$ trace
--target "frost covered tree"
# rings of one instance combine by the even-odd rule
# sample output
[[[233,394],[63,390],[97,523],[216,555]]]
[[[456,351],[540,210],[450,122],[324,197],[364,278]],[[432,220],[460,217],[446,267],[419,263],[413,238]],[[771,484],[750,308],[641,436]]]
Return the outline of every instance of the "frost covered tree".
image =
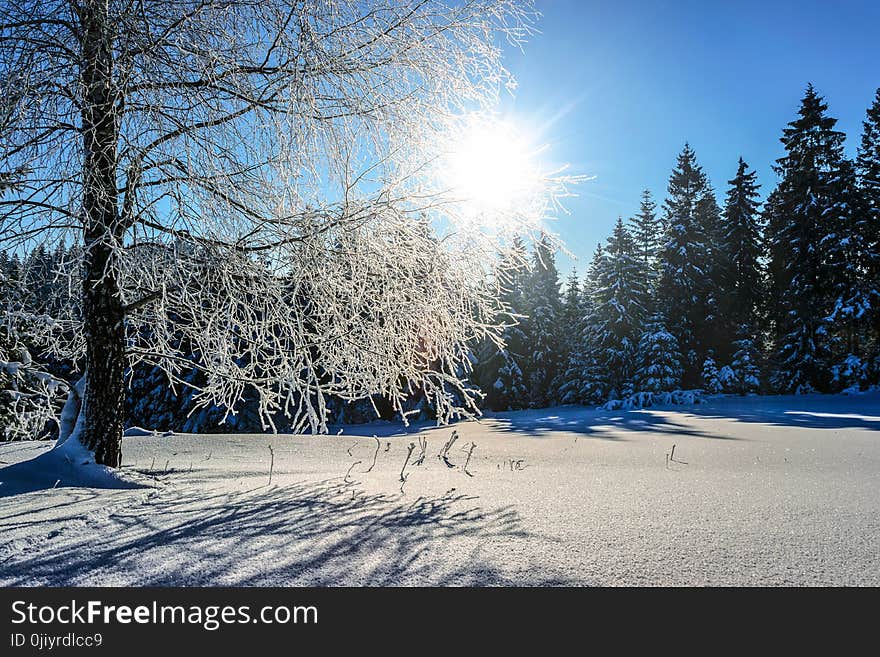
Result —
[[[66,270],[81,299],[77,313],[65,308],[46,325],[41,340],[48,351],[85,363],[83,378],[69,399],[67,421],[78,407],[75,438],[98,464],[120,465],[126,367],[141,363],[159,368],[180,386],[193,366],[203,370],[203,385],[193,394],[196,405],[233,409],[245,393],[255,396],[265,422],[277,411],[294,418],[293,428],[324,429],[329,396],[355,400],[379,393],[400,409],[414,388],[436,405],[440,418],[457,412],[451,388],[461,388],[470,342],[498,334],[497,307],[484,266],[497,248],[475,228],[432,170],[470,112],[490,111],[509,78],[500,61],[504,38],[517,43],[530,33],[533,12],[527,1],[479,0],[451,4],[424,0],[306,0],[189,0],[133,3],[104,0],[14,0],[0,5],[0,134],[4,156],[1,174],[8,188],[0,203],[0,246],[11,253],[33,243],[78,245],[79,256]],[[542,179],[539,191],[491,224],[528,232],[548,206],[544,192],[555,184]],[[6,322],[17,329],[34,319],[20,308],[3,311]],[[453,226],[444,242],[432,238],[436,226]],[[462,411],[473,410],[473,394],[464,392]],[[181,333],[192,353],[179,352]]]
[[[5,252],[0,252],[0,303],[5,310],[0,310],[3,320],[0,324],[0,439],[38,439],[58,436],[57,415],[68,387],[64,377],[69,371],[71,363],[59,362],[40,348],[40,336],[51,323],[53,314],[58,308],[70,305],[74,300],[65,288],[56,284],[55,272],[68,255],[65,249],[50,250],[41,245],[20,259],[16,253],[11,257]],[[26,316],[29,321],[21,322],[21,316]],[[69,337],[61,333],[59,339]]]
[[[55,420],[67,389],[66,381],[52,372],[33,347],[33,336],[40,331],[39,322],[48,320],[47,315],[34,313],[35,322],[18,330],[11,322],[0,323],[0,440],[33,439],[45,438],[57,434],[58,425]],[[50,255],[43,249],[27,258],[27,269],[16,257],[10,258],[4,253],[0,260],[0,302],[10,308],[19,308],[27,305],[32,308],[45,308],[49,298],[43,298],[46,270],[49,266]],[[32,279],[26,272],[33,274],[39,268],[44,277]]]
[[[535,243],[532,259],[532,266],[525,290],[524,308],[528,316],[525,333],[527,338],[526,357],[526,378],[532,407],[546,407],[555,396],[553,385],[556,380],[560,364],[559,356],[561,339],[559,321],[561,312],[560,283],[555,261],[555,249],[550,237],[545,233]]]
[[[609,395],[626,396],[630,390],[634,370],[637,344],[643,328],[647,295],[644,285],[644,267],[638,256],[631,236],[619,217],[612,235],[608,238],[603,257],[599,262],[595,273],[593,346],[595,350],[598,367],[605,372],[609,386]]]
[[[846,261],[846,238],[849,234],[851,169],[843,153],[844,134],[834,129],[837,120],[826,114],[827,106],[811,85],[807,89],[796,119],[788,124],[781,139],[787,153],[774,166],[780,180],[766,206],[771,302],[774,311],[773,344],[775,370],[773,378],[775,386],[779,391],[796,393],[828,389],[835,329],[831,314],[841,311],[837,319],[842,322],[849,311],[837,305],[851,282]]]
[[[708,304],[712,289],[709,238],[706,233],[705,218],[712,210],[708,201],[708,181],[689,144],[685,144],[669,180],[668,195],[664,205],[666,234],[660,253],[661,273],[657,294],[657,308],[669,318],[667,327],[675,336],[683,357],[685,386],[699,382],[701,359],[706,349],[706,327],[709,311]]]
[[[4,328],[0,327],[0,440],[33,439],[45,438],[53,435],[57,429],[56,418],[62,399],[61,395],[67,391],[66,381],[50,373],[45,366],[34,361],[27,347],[20,343]]]
[[[650,392],[655,393],[670,392],[680,388],[683,370],[681,354],[675,336],[666,329],[662,314],[655,314],[648,321],[639,341],[636,357],[638,365],[634,378],[636,392]]]

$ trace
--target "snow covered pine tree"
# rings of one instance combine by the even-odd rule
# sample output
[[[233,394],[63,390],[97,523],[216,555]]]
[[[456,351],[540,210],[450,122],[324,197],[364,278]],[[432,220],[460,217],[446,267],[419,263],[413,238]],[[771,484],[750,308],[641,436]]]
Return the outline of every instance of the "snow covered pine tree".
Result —
[[[611,396],[625,397],[632,393],[632,377],[634,372],[637,344],[643,328],[647,292],[644,286],[645,275],[643,262],[638,256],[631,236],[624,225],[622,219],[618,218],[613,233],[607,240],[604,254],[595,271],[594,310],[593,318],[595,355],[598,366],[605,374]]]
[[[526,247],[521,238],[515,237],[507,254],[499,254],[497,276],[498,288],[497,295],[509,314],[502,336],[503,342],[502,346],[490,339],[485,340],[479,351],[475,375],[485,394],[484,403],[489,409],[496,410],[522,409],[528,405],[528,391],[522,366],[526,357],[527,341],[524,331],[524,289],[529,273]]]
[[[846,254],[842,252],[851,226],[851,190],[853,171],[843,154],[844,134],[834,129],[837,120],[826,114],[827,106],[810,84],[802,100],[798,118],[787,125],[781,139],[786,152],[774,168],[781,179],[766,204],[770,288],[773,317],[774,385],[778,391],[799,393],[830,390],[834,335],[839,330],[834,324],[835,304],[842,298],[841,290],[853,289],[852,269],[845,266]]]
[[[878,89],[873,104],[867,111],[856,162],[856,168],[859,203],[855,229],[861,237],[863,249],[860,258],[865,284],[861,287],[866,295],[869,307],[863,320],[865,331],[865,356],[869,363],[869,384],[880,385],[880,89]]]
[[[527,334],[530,346],[527,361],[526,380],[528,384],[531,406],[536,407],[546,407],[555,396],[553,386],[558,372],[560,339],[559,332],[559,318],[561,311],[560,284],[555,263],[555,248],[549,236],[544,233],[535,244],[531,274],[528,279],[524,304],[527,315]]]
[[[721,369],[723,391],[756,392],[759,386],[757,369],[759,361],[757,357],[763,306],[765,296],[764,271],[761,260],[762,256],[763,240],[759,209],[757,175],[755,171],[749,171],[746,162],[740,157],[734,178],[728,182],[729,186],[721,224],[720,248],[724,255],[722,277],[721,316],[725,326],[724,340],[730,344],[721,345],[724,354],[730,354],[730,365],[724,365]]]
[[[714,293],[711,271],[709,238],[700,211],[706,209],[705,198],[710,192],[706,176],[696,160],[696,156],[689,144],[685,144],[669,180],[667,200],[664,205],[666,236],[660,253],[661,273],[657,293],[657,310],[665,313],[668,321],[667,328],[676,338],[683,358],[683,382],[685,386],[699,384],[702,362],[707,350],[707,317],[711,311],[709,305]]]

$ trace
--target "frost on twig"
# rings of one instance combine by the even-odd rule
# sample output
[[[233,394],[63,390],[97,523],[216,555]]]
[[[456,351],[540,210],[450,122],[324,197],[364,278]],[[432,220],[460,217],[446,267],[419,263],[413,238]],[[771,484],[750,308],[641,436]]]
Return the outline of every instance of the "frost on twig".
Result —
[[[419,466],[423,464],[426,457],[427,443],[427,438],[420,435],[418,438],[420,450],[419,455],[413,463],[414,466]]]
[[[410,458],[416,446],[414,442],[410,442],[405,460],[402,468],[400,474],[400,481],[405,483],[406,477],[405,472],[406,468],[409,463]]]
[[[449,451],[453,445],[459,438],[457,431],[453,430],[452,434],[443,447],[438,455],[438,459],[440,459],[450,468],[455,468],[454,464],[449,461],[448,456]]]
[[[468,476],[473,477],[473,474],[468,471],[468,466],[470,462],[472,454],[477,445],[473,442],[472,442],[461,449],[467,453],[465,464],[462,467],[463,472]]]
[[[270,463],[269,476],[268,485],[271,485],[274,468],[274,449],[270,444],[268,447],[270,454]]]
[[[402,468],[399,477],[401,483],[400,490],[401,494],[405,494],[404,487],[408,479],[409,474],[405,472],[411,456],[416,446],[414,442],[409,442],[407,454]]]
[[[374,453],[373,460],[369,468],[364,472],[368,473],[372,471],[376,464],[381,444],[378,438],[374,435],[373,437],[376,442],[376,449]]]
[[[349,468],[344,477],[344,483],[352,483],[354,482],[350,479],[350,475],[353,469],[358,465],[363,462],[359,460],[353,463]]]
[[[670,452],[666,453],[666,465],[668,469],[669,463],[677,463],[683,465],[688,465],[688,463],[675,458],[675,449],[677,445],[673,444]]]

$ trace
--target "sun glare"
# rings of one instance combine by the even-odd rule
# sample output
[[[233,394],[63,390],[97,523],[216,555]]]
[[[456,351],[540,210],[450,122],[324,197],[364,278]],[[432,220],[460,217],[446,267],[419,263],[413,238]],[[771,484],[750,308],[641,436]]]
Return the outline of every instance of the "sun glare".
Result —
[[[474,123],[465,131],[460,141],[450,153],[446,166],[449,185],[454,196],[468,205],[470,210],[478,214],[500,213],[528,202],[540,186],[541,176],[540,169],[536,161],[537,150],[524,133],[508,122],[482,120]]]

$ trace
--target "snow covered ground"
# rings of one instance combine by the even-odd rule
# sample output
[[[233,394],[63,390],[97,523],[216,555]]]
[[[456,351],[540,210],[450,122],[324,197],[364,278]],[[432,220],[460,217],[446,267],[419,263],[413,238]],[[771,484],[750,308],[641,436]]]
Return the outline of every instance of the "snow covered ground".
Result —
[[[50,448],[45,444],[0,444],[0,532],[0,585],[752,585],[880,585],[880,394],[827,397],[724,398],[687,408],[616,412],[568,408],[509,413],[448,428],[409,428],[386,424],[347,428],[342,435],[316,436],[215,435],[133,436],[124,439],[125,467],[147,487],[125,489],[73,487],[21,464]],[[437,456],[455,428],[461,436],[447,453],[451,468]],[[400,475],[411,441],[414,445],[401,494]],[[419,435],[428,440],[423,464],[413,465],[420,452]],[[466,471],[467,450],[475,443]]]

